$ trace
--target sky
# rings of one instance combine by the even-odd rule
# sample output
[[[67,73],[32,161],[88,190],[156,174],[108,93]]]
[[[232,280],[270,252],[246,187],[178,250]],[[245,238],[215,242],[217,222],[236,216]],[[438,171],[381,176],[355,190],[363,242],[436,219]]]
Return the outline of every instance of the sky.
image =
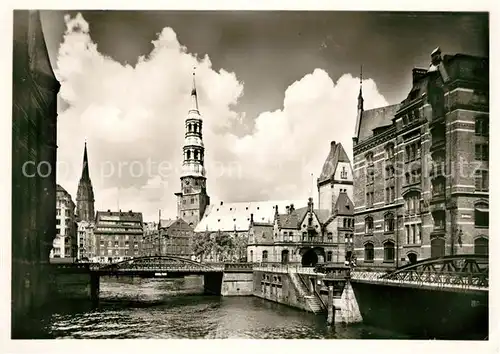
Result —
[[[193,66],[195,68],[200,111],[203,118],[208,192],[213,203],[278,199],[307,199],[311,194],[316,199],[317,191],[314,183],[328,154],[331,140],[341,142],[350,156],[360,81],[360,66],[363,65],[363,93],[366,109],[397,103],[405,98],[411,87],[411,68],[428,67],[431,51],[439,46],[445,54],[463,53],[484,56],[489,54],[488,18],[485,14],[463,13],[292,12],[222,11],[201,12],[147,11],[72,11],[42,11],[42,23],[53,68],[61,86],[59,97],[57,181],[75,198],[81,167],[84,142],[88,144],[90,173],[94,188],[96,210],[119,209],[143,212],[145,221],[155,221],[161,208],[162,217],[176,217],[176,192],[180,191],[180,173],[185,119],[189,108]]]

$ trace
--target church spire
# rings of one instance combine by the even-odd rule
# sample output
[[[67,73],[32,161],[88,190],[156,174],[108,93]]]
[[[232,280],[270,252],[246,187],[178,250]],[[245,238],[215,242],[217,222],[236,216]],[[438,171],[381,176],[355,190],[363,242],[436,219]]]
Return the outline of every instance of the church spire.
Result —
[[[363,81],[362,74],[362,66],[361,64],[360,71],[360,86],[358,98],[358,110],[363,110],[363,101],[364,101],[362,93],[362,79]]]
[[[87,147],[87,142],[85,141],[84,149],[83,162],[82,172],[81,179],[83,180],[90,181],[89,170],[88,164]]]
[[[92,184],[90,178],[88,162],[87,145],[85,140],[84,150],[82,172],[78,187],[76,200],[77,202],[77,208],[76,212],[78,221],[94,221],[94,196]]]
[[[199,111],[198,104],[197,93],[196,86],[195,73],[196,67],[194,67],[193,70],[192,86],[191,95],[191,106],[190,111],[194,111],[198,112]]]

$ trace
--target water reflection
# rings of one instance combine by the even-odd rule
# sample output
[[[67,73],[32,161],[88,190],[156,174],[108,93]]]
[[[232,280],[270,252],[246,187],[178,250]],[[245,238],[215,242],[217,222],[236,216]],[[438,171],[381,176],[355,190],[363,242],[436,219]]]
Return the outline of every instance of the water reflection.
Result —
[[[362,325],[337,326],[334,330],[326,325],[325,316],[312,314],[254,297],[228,297],[206,296],[201,294],[203,290],[200,279],[189,279],[185,282],[178,280],[173,281],[164,279],[117,279],[109,278],[101,280],[101,298],[98,308],[93,308],[88,304],[60,304],[56,312],[46,319],[44,324],[47,335],[52,338],[80,338],[91,339],[114,338],[190,338],[256,338],[260,339],[337,338],[404,338],[403,336]]]

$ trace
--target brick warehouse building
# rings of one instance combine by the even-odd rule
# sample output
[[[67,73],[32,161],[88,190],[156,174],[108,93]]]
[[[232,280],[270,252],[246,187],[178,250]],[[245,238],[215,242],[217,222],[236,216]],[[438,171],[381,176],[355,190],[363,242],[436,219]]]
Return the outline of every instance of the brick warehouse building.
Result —
[[[413,86],[406,99],[400,104],[364,111],[361,88],[358,100],[358,113],[353,141],[354,155],[355,251],[359,265],[370,265],[395,267],[422,259],[444,255],[488,252],[489,198],[488,188],[489,126],[489,59],[460,54],[443,55],[438,47],[431,55],[431,63],[428,69],[413,69]]]
[[[99,263],[109,263],[121,261],[135,257],[139,257],[142,253],[143,225],[143,220],[142,213],[134,212],[130,211],[126,212],[119,211],[115,213],[109,210],[106,212],[98,211],[96,215],[96,220],[94,233],[95,239],[96,258]]]

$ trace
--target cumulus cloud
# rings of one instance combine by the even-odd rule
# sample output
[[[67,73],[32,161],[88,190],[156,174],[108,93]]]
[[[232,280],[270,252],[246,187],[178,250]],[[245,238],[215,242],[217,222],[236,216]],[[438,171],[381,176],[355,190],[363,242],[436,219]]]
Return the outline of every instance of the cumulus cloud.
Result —
[[[239,82],[235,73],[214,70],[209,57],[199,58],[180,44],[173,29],[165,27],[152,42],[154,47],[150,54],[139,58],[136,66],[124,65],[100,53],[90,34],[92,29],[79,13],[75,18],[66,17],[66,31],[58,53],[56,74],[61,83],[60,97],[68,106],[59,116],[58,160],[63,167],[58,170],[58,182],[75,195],[81,167],[84,139],[87,137],[91,176],[94,186],[97,210],[115,209],[119,201],[121,209],[143,211],[146,220],[155,219],[160,208],[163,216],[175,217],[176,203],[174,193],[178,191],[184,133],[184,120],[189,109],[192,71],[195,65],[200,109],[203,117],[208,191],[214,201],[219,199],[229,201],[306,198],[310,193],[312,182],[311,173],[318,175],[329,150],[331,140],[340,141],[349,153],[351,152],[359,79],[347,73],[334,83],[325,70],[317,69],[294,82],[287,88],[282,107],[272,112],[264,112],[255,118],[253,128],[244,135],[237,136],[230,131],[235,125],[242,124],[241,117],[234,109],[243,93],[243,84]],[[372,80],[364,80],[363,85],[366,109],[387,104]]]

